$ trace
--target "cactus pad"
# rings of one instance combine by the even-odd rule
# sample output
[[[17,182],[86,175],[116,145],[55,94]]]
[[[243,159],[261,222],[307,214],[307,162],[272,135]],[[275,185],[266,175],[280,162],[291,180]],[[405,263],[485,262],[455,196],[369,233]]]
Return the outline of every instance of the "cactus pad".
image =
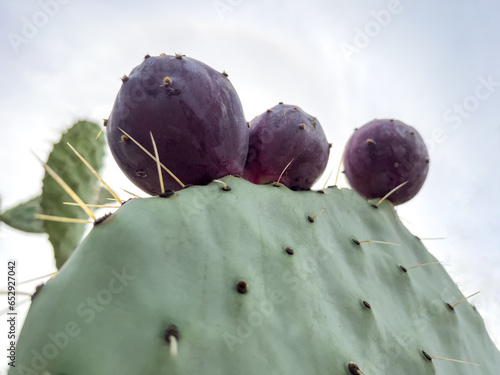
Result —
[[[386,201],[376,209],[352,190],[330,188],[321,193],[314,191],[293,191],[283,186],[255,185],[237,177],[224,177],[223,181],[232,189],[223,190],[218,182],[187,188],[168,198],[151,197],[131,200],[94,227],[53,280],[47,282],[34,299],[17,346],[18,364],[9,375],[50,373],[74,375],[201,374],[407,374],[495,374],[500,366],[500,354],[488,335],[478,311],[467,301],[450,308],[464,297],[439,263],[412,269],[412,266],[437,261],[401,223],[391,203]],[[434,358],[442,357],[475,363],[479,366]]]

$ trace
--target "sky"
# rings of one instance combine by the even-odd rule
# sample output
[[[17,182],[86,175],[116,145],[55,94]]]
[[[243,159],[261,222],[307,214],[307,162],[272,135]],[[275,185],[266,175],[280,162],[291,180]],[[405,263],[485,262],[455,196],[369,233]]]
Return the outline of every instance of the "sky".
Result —
[[[409,202],[398,207],[398,213],[411,232],[423,238],[446,237],[424,242],[427,248],[445,267],[465,296],[481,291],[470,299],[482,315],[493,340],[500,347],[500,171],[500,47],[499,2],[492,0],[463,1],[399,0],[324,0],[300,1],[224,0],[150,1],[42,0],[30,2],[5,0],[0,3],[0,158],[1,162],[0,191],[2,211],[34,196],[40,191],[43,170],[31,151],[45,158],[62,131],[79,119],[89,119],[101,123],[109,114],[121,83],[120,78],[141,62],[146,53],[153,55],[183,53],[228,74],[241,99],[247,121],[281,101],[298,106],[318,118],[332,147],[328,168],[317,186],[322,186],[331,170],[337,170],[344,146],[354,129],[375,118],[395,118],[414,126],[426,141],[431,159],[429,175],[420,193]],[[0,288],[5,287],[7,259],[17,259],[19,282],[55,271],[51,248],[45,235],[28,235],[0,225]],[[109,156],[103,176],[110,185],[139,192],[120,172],[113,159]],[[22,285],[23,291],[32,292],[39,281]],[[348,188],[348,182],[341,176],[338,185]],[[1,331],[0,350],[6,346]],[[7,306],[5,301],[0,301],[0,310]],[[27,303],[19,309],[26,313]],[[2,321],[0,330],[7,330]]]

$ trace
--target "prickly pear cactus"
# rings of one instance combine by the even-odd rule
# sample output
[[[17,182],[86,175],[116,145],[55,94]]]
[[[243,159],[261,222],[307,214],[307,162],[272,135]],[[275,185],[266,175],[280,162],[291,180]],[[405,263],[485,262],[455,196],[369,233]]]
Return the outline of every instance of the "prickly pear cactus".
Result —
[[[17,347],[18,364],[9,375],[48,373],[52,375],[167,374],[407,374],[497,374],[500,367],[500,354],[489,337],[479,314],[468,301],[460,302],[464,297],[441,265],[400,222],[391,203],[386,201],[375,208],[350,189],[327,188],[323,193],[312,191],[292,191],[283,186],[255,185],[235,177],[225,177],[226,189],[217,181],[205,186],[191,186],[167,198],[156,197],[133,199],[96,225],[55,277],[46,283],[34,298]]]

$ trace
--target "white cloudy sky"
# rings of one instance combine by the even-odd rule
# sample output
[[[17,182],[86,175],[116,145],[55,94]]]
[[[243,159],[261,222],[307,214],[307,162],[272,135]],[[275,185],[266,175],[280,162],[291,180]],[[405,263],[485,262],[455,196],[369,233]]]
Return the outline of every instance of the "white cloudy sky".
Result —
[[[393,117],[413,125],[430,144],[431,170],[425,185],[417,197],[398,209],[412,232],[422,237],[447,237],[443,240],[427,241],[428,248],[446,267],[465,295],[482,291],[471,300],[482,314],[493,339],[500,347],[500,186],[500,51],[499,1],[490,0],[463,1],[399,0],[326,0],[298,1],[228,0],[148,1],[42,0],[30,2],[6,0],[0,3],[0,125],[1,195],[3,208],[8,208],[38,193],[43,171],[29,150],[45,157],[61,131],[78,119],[89,118],[98,121],[108,116],[121,82],[119,78],[140,63],[144,54],[183,53],[227,72],[239,94],[248,120],[280,101],[301,106],[306,111],[318,117],[333,147],[328,172],[337,167],[343,146],[354,129],[374,118]],[[3,225],[0,229],[0,254],[3,276],[7,257],[19,260],[19,281],[54,271],[51,249],[44,236],[22,234]],[[110,158],[104,175],[112,186],[131,188]],[[25,291],[32,291],[35,283],[24,285]],[[30,28],[29,21],[38,25]]]

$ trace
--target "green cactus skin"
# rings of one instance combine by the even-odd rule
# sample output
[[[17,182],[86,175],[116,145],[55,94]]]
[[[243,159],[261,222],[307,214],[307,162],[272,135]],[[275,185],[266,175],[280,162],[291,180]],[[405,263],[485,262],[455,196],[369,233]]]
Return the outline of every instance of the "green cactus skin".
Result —
[[[464,297],[441,265],[435,264],[405,271],[401,268],[437,261],[400,222],[391,203],[386,201],[376,209],[350,189],[327,188],[323,194],[313,191],[294,192],[283,186],[255,185],[237,177],[225,177],[223,181],[232,189],[225,192],[217,181],[205,186],[192,186],[168,198],[157,197],[133,199],[92,229],[55,278],[47,282],[33,301],[17,346],[17,366],[10,369],[10,375],[49,373],[53,375],[225,374],[319,374],[348,375],[360,370],[365,374],[496,374],[500,366],[500,354],[488,335],[478,312],[467,300],[450,310],[445,303],[454,304]],[[482,367],[425,357],[422,350],[434,357],[444,357],[477,363]],[[177,355],[172,354],[175,340],[165,339],[167,329],[170,337],[178,330]],[[401,246],[361,242],[365,240],[378,240],[401,244]],[[307,218],[324,210],[312,223]]]

